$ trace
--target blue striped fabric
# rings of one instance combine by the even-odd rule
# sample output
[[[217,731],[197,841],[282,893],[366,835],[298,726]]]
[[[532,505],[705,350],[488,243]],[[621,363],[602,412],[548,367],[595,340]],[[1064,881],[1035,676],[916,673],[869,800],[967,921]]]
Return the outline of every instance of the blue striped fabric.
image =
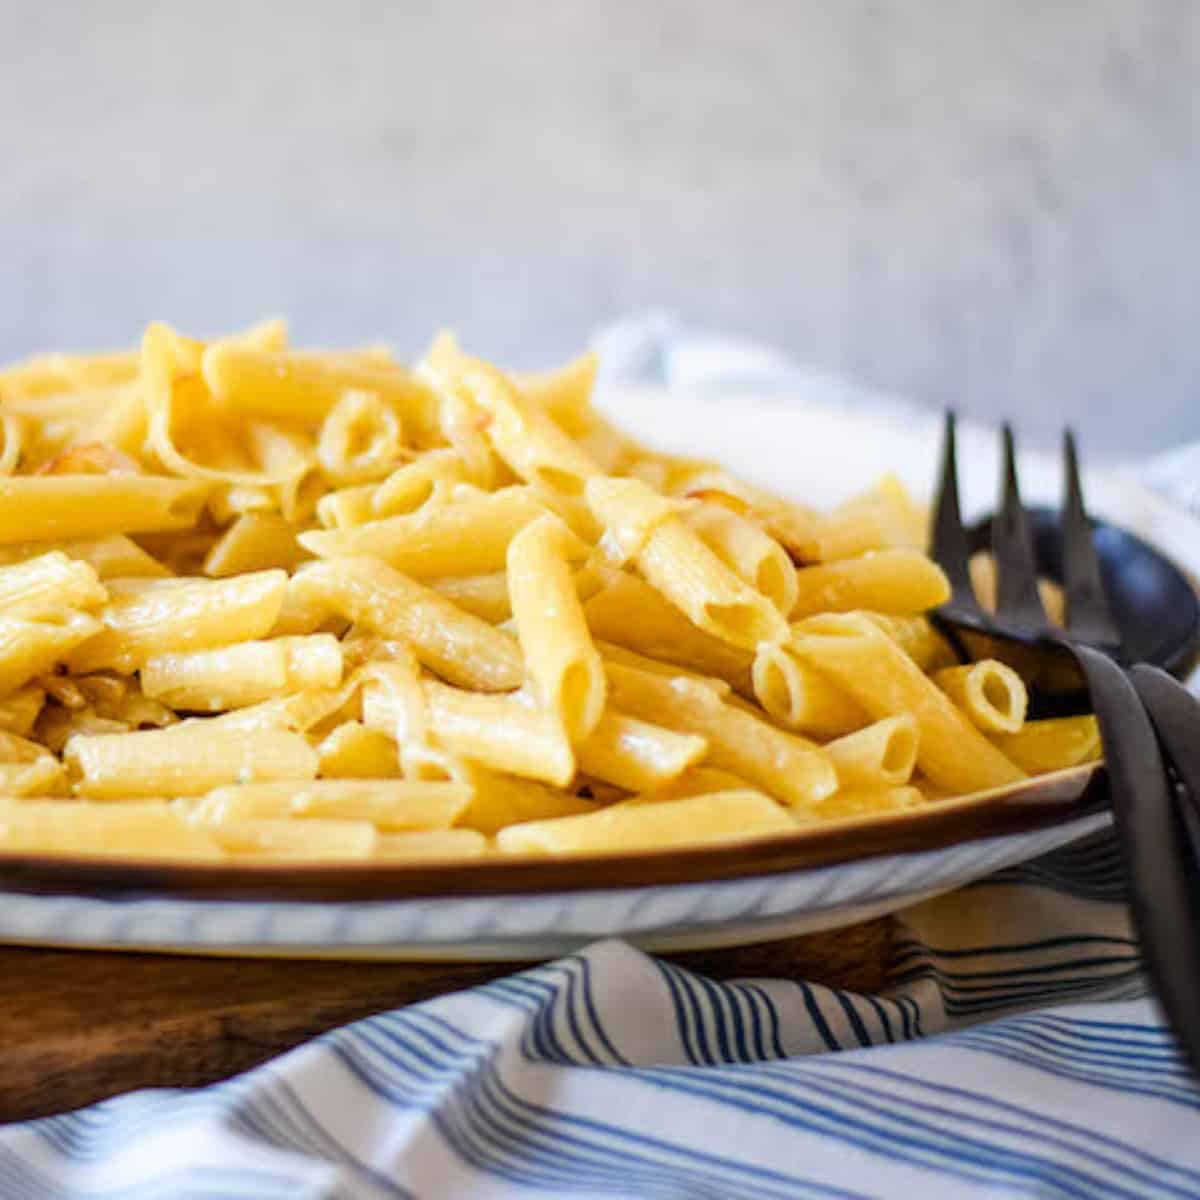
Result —
[[[519,1197],[743,1198],[996,1195],[1076,1198],[1200,1196],[1200,1097],[1146,991],[1122,896],[1119,861],[1107,832],[899,915],[885,990],[869,996],[783,979],[715,983],[614,940],[476,989],[364,1021],[333,1033],[237,1079],[204,1090],[136,1093],[80,1112],[0,1130],[0,1196],[23,1200],[68,1196],[129,1200],[187,1197]]]
[[[74,1114],[0,1129],[0,1198],[20,1200],[66,1197],[147,1200],[211,1197],[316,1198],[548,1197],[729,1200],[757,1198],[1033,1196],[1076,1199],[1200,1197],[1200,1097],[1146,988],[1124,901],[1119,855],[1106,832],[899,914],[885,990],[867,996],[788,979],[716,983],[610,940],[557,962],[336,1031],[239,1078],[201,1091],[135,1093]],[[610,362],[623,352],[635,372],[670,375],[680,330],[668,320],[616,329],[608,338]],[[734,377],[792,388],[798,369],[775,357],[743,353]],[[1163,478],[1200,478],[1173,457]]]

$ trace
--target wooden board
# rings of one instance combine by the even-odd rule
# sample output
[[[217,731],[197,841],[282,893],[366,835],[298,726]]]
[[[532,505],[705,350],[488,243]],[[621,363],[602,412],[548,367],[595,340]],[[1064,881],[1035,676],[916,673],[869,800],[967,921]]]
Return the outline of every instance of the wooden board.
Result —
[[[520,968],[512,964],[407,963],[385,964],[233,959],[0,948],[0,1122],[28,1119],[65,1111],[140,1087],[196,1087],[236,1074],[327,1030],[382,1011],[476,985]],[[892,925],[885,919],[846,929],[751,947],[668,956],[676,963],[715,978],[758,976],[803,979],[865,991],[883,986]]]

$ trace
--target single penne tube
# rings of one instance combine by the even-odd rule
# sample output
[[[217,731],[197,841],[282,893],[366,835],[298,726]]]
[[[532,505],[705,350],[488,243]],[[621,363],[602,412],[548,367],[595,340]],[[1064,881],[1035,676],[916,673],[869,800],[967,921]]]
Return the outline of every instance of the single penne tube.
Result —
[[[783,641],[787,635],[787,621],[767,598],[736,575],[675,512],[669,502],[640,481],[597,476],[587,483],[587,500],[598,520],[605,526],[605,538],[635,562],[647,582],[703,631],[732,645],[752,650],[762,641]]]
[[[398,468],[371,490],[369,520],[416,511],[435,497],[448,495],[453,487],[469,481],[463,461],[452,449],[441,449],[428,452],[416,460]]]
[[[708,687],[721,697],[727,697],[732,689],[728,682],[715,676],[698,673],[673,663],[652,658],[614,643],[598,641],[596,645],[604,662],[627,666],[672,678],[682,676]]]
[[[210,719],[206,724],[242,734],[256,734],[262,730],[285,731],[303,733],[336,715],[346,704],[359,685],[357,681],[349,681],[339,689],[311,690],[235,710]]]
[[[279,514],[251,512],[238,516],[207,553],[202,568],[204,574],[211,577],[226,577],[275,568],[293,569],[305,556],[296,539],[294,527]]]
[[[809,741],[783,731],[742,708],[724,701],[707,687],[682,678],[671,679],[611,663],[606,667],[610,688],[610,701],[618,710],[679,732],[696,735],[708,741],[706,764],[732,772],[786,804],[799,810],[831,795],[838,786],[836,771],[829,759]]]
[[[1030,774],[1039,774],[1066,769],[1099,760],[1103,751],[1097,719],[1091,715],[1027,721],[1018,732],[996,736],[994,742],[1004,754]]]
[[[379,730],[391,736],[398,746],[402,768],[409,774],[409,757],[415,747],[428,747],[430,734],[428,707],[417,663],[409,650],[394,661],[372,663],[361,669],[361,713],[363,724],[369,728]]]
[[[317,440],[316,458],[326,479],[338,486],[381,480],[395,467],[401,448],[401,424],[397,412],[372,391],[347,390],[322,421]]]
[[[115,534],[103,538],[56,542],[23,542],[0,545],[0,563],[18,563],[58,550],[69,558],[89,564],[102,581],[114,578],[155,577],[169,577],[171,571],[125,535]]]
[[[70,789],[65,768],[59,760],[48,754],[29,762],[0,762],[0,796],[13,797],[43,797],[69,794]]]
[[[952,793],[969,793],[1013,784],[1025,778],[1024,772],[988,741],[930,678],[926,677],[900,646],[864,617],[856,614],[830,615],[811,618],[793,627],[792,649],[811,666],[825,674],[876,718],[913,714],[919,727],[918,765],[934,784]]]
[[[377,840],[374,857],[378,860],[393,862],[420,861],[449,861],[478,858],[488,850],[488,840],[483,834],[470,829],[452,829],[448,830],[415,831],[381,834]]]
[[[202,861],[221,859],[221,849],[207,831],[190,823],[184,814],[163,801],[131,801],[124,803],[97,803],[75,800],[0,800],[0,851],[50,853],[83,857],[160,858]]]
[[[1010,667],[994,659],[986,659],[979,662],[941,669],[933,677],[935,682],[967,716],[976,727],[986,733],[1016,733],[1024,723],[1028,705],[1028,692],[1020,676]]]
[[[700,503],[683,515],[684,522],[696,532],[710,549],[747,584],[768,598],[784,617],[791,613],[797,598],[796,569],[784,548],[751,519],[720,504]]]
[[[512,617],[512,612],[506,571],[478,575],[454,576],[428,580],[428,586],[447,598],[458,607],[492,624],[500,624]]]
[[[59,619],[45,618],[37,621],[20,618],[0,617],[0,696],[16,691],[41,675],[51,672],[81,647],[102,634],[103,627],[97,618],[81,613],[68,612]]]
[[[155,655],[210,649],[267,636],[280,615],[287,587],[287,576],[280,569],[215,580],[195,579],[152,581],[156,586],[120,587],[110,582],[111,599],[97,614],[104,630],[71,657],[71,669],[79,674],[106,668],[130,674]]]
[[[318,771],[317,755],[302,735],[278,730],[258,730],[252,738],[231,727],[214,727],[207,721],[192,721],[168,729],[94,736],[74,735],[67,743],[62,754],[82,796],[93,798],[152,796],[196,796],[228,784],[278,780],[312,780]]]
[[[872,551],[859,557],[800,568],[797,572],[798,597],[792,613],[794,619],[818,613],[866,610],[901,615],[922,613],[948,601],[950,594],[949,584],[941,569],[921,552],[905,549]]]
[[[862,727],[870,721],[862,707],[822,674],[798,659],[785,645],[762,643],[756,652],[751,675],[755,699],[772,719],[790,729],[816,737],[837,737]]]
[[[340,642],[330,634],[317,634],[301,637],[245,642],[214,649],[156,655],[147,659],[140,671],[143,694],[178,710],[206,713],[222,712],[255,704],[293,692],[315,689],[334,689],[342,682],[343,656]]]
[[[321,558],[368,556],[379,558],[396,569],[415,578],[486,573],[504,569],[508,545],[519,530],[548,510],[529,487],[513,486],[491,493],[480,493],[346,529],[311,531],[298,536],[303,547]],[[572,547],[572,560],[585,558],[588,548],[581,543]]]
[[[72,609],[94,609],[103,604],[109,596],[90,564],[72,559],[60,551],[54,551],[16,564],[0,567],[0,615],[33,619],[60,614]]]
[[[429,728],[434,741],[446,750],[494,769],[545,781],[561,787],[566,785],[574,774],[575,761],[570,744],[557,718],[521,695],[493,695],[463,691],[426,680],[422,686],[427,705]]]
[[[461,781],[469,785],[472,793],[470,801],[457,819],[457,824],[490,837],[507,825],[595,811],[596,804],[571,792],[539,781],[489,769],[473,762],[463,762],[460,766]]]
[[[873,550],[901,548],[924,550],[927,542],[928,520],[926,512],[914,501],[901,481],[894,475],[887,475],[867,492],[853,497],[822,518],[816,540],[817,555],[824,562],[856,557]]]
[[[427,386],[398,364],[386,364],[366,361],[333,363],[291,352],[262,352],[227,344],[214,345],[204,353],[201,368],[205,382],[218,403],[242,414],[268,419],[315,422],[324,420],[348,391],[372,393],[399,414],[402,422],[416,434],[425,435],[436,429],[436,400]]]
[[[825,518],[813,510],[774,495],[734,478],[718,467],[706,470],[685,471],[670,489],[673,494],[689,498],[722,504],[756,522],[781,544],[796,562],[818,562],[819,536]]]
[[[209,486],[202,482],[154,476],[113,474],[109,475],[67,475],[9,476],[0,478],[0,544],[41,540],[93,539],[115,534],[190,529],[197,521]]]
[[[692,734],[683,734],[615,711],[610,708],[606,710],[597,726],[576,748],[579,768],[588,775],[631,792],[642,792],[664,787],[705,756],[709,746],[705,738]]]
[[[868,612],[862,614],[900,646],[913,660],[921,670],[928,673],[954,664],[957,660],[953,649],[925,616],[913,616],[891,615]]]
[[[377,485],[365,484],[341,488],[328,492],[318,500],[315,511],[318,522],[324,529],[342,529],[363,524],[376,518],[370,502]]]
[[[27,685],[19,690],[0,697],[0,731],[27,736],[33,728],[45,702],[45,690],[37,685]]]
[[[472,401],[488,417],[485,435],[497,454],[519,478],[569,496],[580,496],[588,479],[599,474],[599,469],[580,446],[556,424],[543,407],[527,398],[503,373],[486,363],[463,355],[449,338],[441,337],[427,355],[427,365]]]
[[[890,787],[882,786],[844,789],[840,791],[817,806],[813,816],[823,821],[878,815],[903,811],[919,807],[928,801],[916,786],[903,785]]]
[[[381,730],[370,728],[355,719],[340,724],[325,736],[316,747],[319,761],[319,772],[322,778],[366,778],[377,779],[394,777],[400,774],[398,749],[394,738]]]
[[[223,850],[234,855],[298,861],[336,861],[366,859],[374,856],[381,837],[375,827],[367,821],[338,820],[334,819],[302,821],[264,818],[260,819],[194,823],[194,827],[204,832]]]
[[[501,830],[497,836],[498,848],[509,854],[555,855],[640,849],[671,849],[790,832],[796,828],[794,817],[762,792],[746,790],[711,794],[657,803],[609,806],[590,814],[513,825]]]
[[[420,662],[452,684],[476,690],[501,691],[516,689],[524,682],[525,668],[519,645],[512,637],[479,618],[455,606],[452,601],[378,560],[359,557],[317,562],[302,567],[291,580],[291,588],[301,601],[308,599],[380,636],[407,641]]]
[[[516,372],[510,377],[523,396],[547,413],[559,428],[575,438],[587,428],[590,411],[590,401],[598,366],[597,356],[589,351],[557,369],[534,372]]]
[[[303,819],[363,821],[387,831],[446,829],[453,825],[470,802],[472,789],[464,784],[387,779],[333,779],[304,782],[262,783],[223,787],[213,790],[192,804],[189,811],[193,820],[218,823],[265,819]]]
[[[146,696],[132,679],[103,675],[91,675],[71,680],[84,699],[86,705],[100,717],[122,722],[132,728],[163,727],[176,723],[179,719],[170,708],[158,701]]]
[[[628,805],[656,803],[719,792],[753,790],[745,780],[728,771],[709,766],[700,765],[691,767],[660,787],[627,797],[616,802]]]
[[[507,573],[510,600],[526,669],[541,706],[556,713],[571,741],[582,741],[595,730],[605,708],[606,683],[602,661],[592,641],[576,591],[567,558],[567,529],[556,517],[543,517],[528,525],[509,543]]]
[[[136,351],[118,351],[83,355],[57,352],[35,356],[0,370],[0,395],[10,399],[17,396],[40,397],[62,392],[77,393],[82,390],[129,382],[136,377],[138,370],[138,355]]]
[[[895,787],[907,784],[916,766],[919,733],[916,721],[909,713],[883,719],[845,736],[825,744],[823,748],[835,765],[842,790],[872,790]]]
[[[676,608],[645,582],[627,573],[618,572],[613,574],[601,591],[586,601],[584,607],[585,618],[594,638],[616,644],[648,657],[677,665],[691,671],[723,679],[742,694],[752,695],[751,672],[753,653],[733,646],[697,628]]]

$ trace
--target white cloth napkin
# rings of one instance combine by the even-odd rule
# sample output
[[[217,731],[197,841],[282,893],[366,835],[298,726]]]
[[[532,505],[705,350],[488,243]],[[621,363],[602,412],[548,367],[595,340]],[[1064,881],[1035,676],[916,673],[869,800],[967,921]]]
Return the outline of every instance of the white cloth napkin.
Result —
[[[202,1090],[140,1092],[64,1116],[0,1129],[0,1196],[17,1200],[73,1196],[126,1200],[191,1197],[471,1197],[708,1198],[1040,1196],[1068,1198],[1200,1197],[1200,1098],[1146,989],[1123,900],[1120,863],[1112,838],[1104,833],[900,914],[886,989],[872,996],[839,991],[795,980],[709,981],[613,941],[482,987],[363,1021],[327,1035],[237,1079]],[[617,326],[601,338],[609,370],[701,393],[727,388],[878,408],[881,401],[753,346],[697,337],[666,318]],[[1152,463],[1144,477],[1195,505],[1200,447]]]

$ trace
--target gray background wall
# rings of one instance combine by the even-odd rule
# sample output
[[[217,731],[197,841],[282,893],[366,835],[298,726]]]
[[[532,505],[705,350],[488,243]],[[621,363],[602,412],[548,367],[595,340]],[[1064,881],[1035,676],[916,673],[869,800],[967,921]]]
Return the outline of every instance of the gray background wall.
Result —
[[[569,353],[596,324],[636,308],[662,306],[702,324],[755,334],[874,386],[983,413],[1011,413],[1043,433],[1070,418],[1110,450],[1155,447],[1200,434],[1200,104],[1200,5],[1193,0],[794,0],[476,0],[264,3],[0,0],[0,360],[49,346],[122,344],[155,315],[204,333],[284,311],[300,337],[332,342],[386,335],[407,353],[447,323],[482,351],[525,365]]]

